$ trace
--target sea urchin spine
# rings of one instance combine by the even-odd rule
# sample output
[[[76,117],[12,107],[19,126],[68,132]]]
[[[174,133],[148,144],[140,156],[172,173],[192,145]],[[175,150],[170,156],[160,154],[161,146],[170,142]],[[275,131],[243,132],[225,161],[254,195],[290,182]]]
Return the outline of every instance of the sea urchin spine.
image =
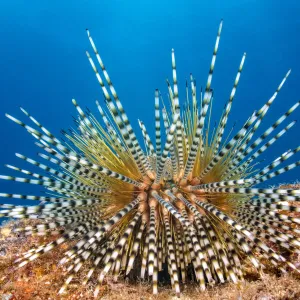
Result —
[[[44,186],[48,191],[49,196],[37,196],[1,193],[1,197],[42,201],[39,205],[25,206],[1,204],[0,217],[43,219],[44,223],[17,229],[26,233],[48,235],[55,229],[60,229],[58,238],[53,242],[33,248],[17,260],[20,267],[62,244],[76,239],[76,244],[67,250],[60,264],[68,265],[69,275],[59,293],[63,293],[75,275],[88,259],[93,264],[82,283],[86,285],[95,272],[99,279],[94,293],[96,297],[106,275],[111,273],[116,281],[120,274],[126,276],[138,270],[142,279],[152,277],[154,295],[158,292],[158,273],[164,269],[168,271],[173,289],[179,296],[181,282],[194,279],[203,291],[208,284],[228,281],[237,282],[243,279],[245,260],[249,260],[256,269],[262,266],[261,258],[266,258],[274,265],[284,271],[286,267],[297,268],[279,253],[281,249],[299,253],[299,231],[295,225],[300,223],[300,218],[289,216],[286,212],[299,212],[300,208],[290,202],[300,200],[300,190],[265,188],[253,188],[258,184],[299,166],[299,160],[282,168],[283,163],[299,151],[300,147],[287,151],[261,170],[257,169],[256,159],[293,126],[294,120],[273,137],[269,137],[292,113],[300,104],[295,104],[258,138],[252,139],[291,71],[284,78],[271,98],[259,109],[252,114],[237,133],[231,138],[232,129],[224,140],[224,133],[246,56],[242,57],[229,99],[225,106],[218,125],[211,130],[211,105],[213,100],[212,81],[222,27],[221,21],[218,32],[205,90],[198,98],[195,79],[190,75],[191,99],[187,83],[184,109],[180,109],[174,49],[172,55],[173,86],[168,82],[169,106],[165,104],[159,91],[155,90],[155,148],[143,122],[139,120],[145,147],[143,151],[89,32],[88,37],[101,70],[101,75],[88,51],[87,56],[103,92],[106,109],[96,102],[101,118],[101,122],[89,111],[84,112],[74,99],[73,103],[79,114],[75,121],[78,131],[63,132],[68,141],[58,140],[23,108],[25,114],[39,129],[34,128],[9,115],[6,116],[24,128],[37,140],[36,145],[45,152],[38,155],[48,162],[44,164],[17,153],[19,158],[43,170],[48,176],[35,173],[12,166],[8,167],[29,176],[25,177],[0,176],[4,179]],[[165,132],[165,142],[162,148],[162,132]]]

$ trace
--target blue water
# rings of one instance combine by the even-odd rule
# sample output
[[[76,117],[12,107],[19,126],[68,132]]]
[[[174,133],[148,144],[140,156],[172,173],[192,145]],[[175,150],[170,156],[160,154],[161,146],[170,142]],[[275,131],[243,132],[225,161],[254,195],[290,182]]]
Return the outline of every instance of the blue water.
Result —
[[[38,160],[38,147],[34,146],[34,139],[23,129],[4,117],[5,111],[29,123],[18,107],[22,106],[53,133],[59,135],[61,129],[73,126],[71,115],[77,115],[70,99],[75,98],[82,107],[88,107],[97,114],[95,100],[103,101],[102,93],[85,54],[85,50],[92,52],[84,28],[89,28],[133,126],[141,137],[137,124],[137,118],[142,119],[152,134],[154,126],[154,89],[159,88],[166,97],[167,90],[165,79],[171,77],[171,48],[175,48],[179,86],[179,97],[183,100],[185,83],[191,71],[196,79],[198,87],[205,84],[220,18],[224,18],[224,23],[212,86],[215,93],[214,118],[219,117],[225,102],[229,96],[242,54],[247,51],[247,58],[232,110],[230,124],[237,120],[240,126],[254,110],[259,108],[270,98],[288,69],[292,67],[292,73],[261,126],[260,133],[296,102],[300,99],[300,38],[300,1],[245,1],[198,1],[115,1],[111,0],[67,1],[6,1],[2,0],[0,6],[1,45],[0,50],[0,83],[1,87],[0,118],[1,145],[0,174],[21,175],[4,167],[6,163],[32,170],[31,166],[18,159],[13,153],[18,152]],[[285,151],[299,146],[300,128],[298,123],[291,131],[271,148],[264,157],[269,162]],[[42,188],[20,183],[0,180],[0,192],[40,194]],[[295,169],[269,182],[273,184],[293,181],[300,178],[299,170]],[[290,119],[300,119],[300,109]]]

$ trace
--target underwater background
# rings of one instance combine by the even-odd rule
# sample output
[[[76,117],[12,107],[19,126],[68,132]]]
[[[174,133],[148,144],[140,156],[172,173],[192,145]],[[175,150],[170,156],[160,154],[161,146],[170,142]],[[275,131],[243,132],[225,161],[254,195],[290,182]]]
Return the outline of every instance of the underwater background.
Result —
[[[229,97],[242,55],[246,52],[247,56],[226,133],[237,120],[236,132],[255,109],[259,109],[272,95],[290,67],[292,72],[255,136],[257,137],[294,104],[300,97],[300,1],[253,1],[249,0],[229,1],[115,1],[111,0],[95,1],[10,1],[0,0],[0,26],[1,36],[0,59],[0,84],[1,88],[0,113],[1,152],[0,175],[14,175],[18,174],[3,165],[9,164],[34,171],[31,166],[13,155],[17,152],[41,161],[36,154],[40,150],[34,144],[34,139],[23,129],[6,118],[3,114],[8,113],[22,120],[27,119],[18,106],[23,107],[55,135],[59,136],[60,130],[74,127],[72,116],[78,115],[70,99],[75,98],[82,107],[87,107],[97,114],[95,100],[103,101],[103,95],[85,54],[90,47],[85,28],[89,29],[131,122],[141,142],[142,136],[136,119],[142,120],[153,138],[154,130],[154,90],[158,87],[167,103],[167,91],[166,78],[172,79],[171,58],[171,48],[175,49],[179,89],[179,98],[182,105],[185,98],[185,82],[191,71],[197,82],[198,96],[201,84],[205,86],[220,18],[224,19],[223,30],[212,85],[214,91],[213,120],[218,120],[225,104]],[[267,164],[287,150],[299,146],[300,127],[299,122],[263,155]],[[2,180],[0,184],[0,192],[28,194],[32,195],[42,193],[42,187]],[[277,185],[284,182],[293,182],[299,178],[299,167],[265,183],[265,185]],[[289,120],[300,119],[300,114],[297,110]],[[6,203],[22,203],[17,200],[5,200]],[[281,129],[289,123],[285,122]],[[298,154],[294,160],[299,160]]]

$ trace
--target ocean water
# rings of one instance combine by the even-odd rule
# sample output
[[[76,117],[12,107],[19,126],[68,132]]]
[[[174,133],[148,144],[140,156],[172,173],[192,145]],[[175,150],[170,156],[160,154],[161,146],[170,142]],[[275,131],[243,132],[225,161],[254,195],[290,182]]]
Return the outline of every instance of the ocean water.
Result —
[[[19,176],[19,174],[6,168],[3,164],[9,164],[32,170],[31,166],[14,156],[17,152],[41,161],[37,155],[39,148],[34,145],[34,140],[24,129],[7,119],[3,114],[8,113],[28,123],[26,116],[19,110],[19,106],[23,107],[54,134],[59,136],[62,128],[67,129],[74,125],[71,117],[77,115],[70,99],[75,98],[82,107],[88,107],[97,115],[95,100],[103,101],[102,93],[85,54],[85,50],[92,51],[84,29],[89,28],[133,127],[141,138],[137,118],[144,122],[153,137],[154,129],[154,91],[157,87],[165,98],[167,94],[166,78],[172,79],[171,60],[171,48],[175,49],[179,89],[179,98],[183,101],[185,94],[185,82],[191,71],[196,79],[198,90],[206,81],[219,22],[224,19],[223,30],[212,85],[214,91],[213,120],[217,120],[229,96],[242,55],[246,52],[247,56],[240,82],[233,105],[228,128],[236,121],[238,129],[255,109],[259,109],[272,95],[290,67],[292,72],[266,117],[259,131],[260,134],[300,98],[300,5],[299,1],[249,0],[229,1],[116,1],[112,0],[66,1],[13,1],[1,0],[0,7],[1,46],[0,51],[0,83],[1,89],[0,112],[1,153],[0,160],[0,174]],[[288,149],[293,149],[299,145],[300,127],[297,123],[289,132],[267,151],[263,158],[270,162]],[[0,180],[0,192],[32,194],[41,194],[43,189],[37,186]],[[299,169],[295,169],[266,183],[271,185],[300,179]],[[296,110],[290,120],[300,119],[300,110]],[[2,202],[21,203],[0,198]],[[290,161],[299,160],[299,154]]]

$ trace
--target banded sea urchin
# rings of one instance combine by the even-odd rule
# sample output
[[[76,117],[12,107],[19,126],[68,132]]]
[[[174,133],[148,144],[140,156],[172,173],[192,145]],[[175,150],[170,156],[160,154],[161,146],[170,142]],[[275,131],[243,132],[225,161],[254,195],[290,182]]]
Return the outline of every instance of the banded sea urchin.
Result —
[[[21,267],[60,245],[74,239],[77,243],[67,250],[60,264],[68,264],[69,275],[59,293],[63,292],[87,260],[94,262],[82,283],[87,284],[92,275],[99,279],[94,295],[98,295],[100,285],[108,273],[112,273],[116,278],[121,274],[125,276],[134,270],[138,270],[141,278],[152,277],[153,293],[158,293],[158,272],[165,268],[170,276],[172,287],[179,296],[181,283],[193,278],[204,291],[208,283],[231,281],[235,283],[244,278],[243,262],[248,259],[256,269],[262,266],[261,258],[266,258],[274,265],[284,271],[286,267],[297,268],[280,254],[280,249],[299,253],[300,241],[296,225],[300,223],[300,219],[288,216],[287,212],[300,210],[290,202],[300,200],[300,190],[253,188],[258,184],[299,166],[300,160],[282,168],[281,164],[299,151],[300,147],[286,152],[262,169],[256,170],[256,159],[293,126],[295,121],[291,122],[270,139],[271,135],[299,105],[299,101],[256,139],[254,135],[291,71],[286,75],[271,98],[259,109],[253,113],[235,135],[224,138],[225,129],[246,56],[242,57],[230,96],[226,104],[218,125],[210,132],[210,115],[213,96],[211,85],[223,22],[220,23],[205,90],[197,97],[195,80],[190,76],[190,89],[186,86],[185,108],[180,110],[174,50],[172,52],[173,86],[168,81],[169,109],[165,105],[158,90],[155,91],[155,148],[143,122],[138,121],[146,147],[143,151],[121,103],[89,32],[88,37],[100,67],[101,75],[88,51],[87,56],[104,94],[106,110],[96,101],[101,117],[101,122],[89,111],[84,112],[74,99],[73,103],[80,114],[75,121],[78,127],[77,131],[63,132],[68,142],[56,138],[23,108],[24,113],[36,125],[37,130],[7,114],[11,120],[25,128],[37,140],[36,145],[45,151],[39,154],[49,164],[44,164],[20,154],[16,156],[41,169],[50,176],[46,176],[11,166],[7,166],[29,176],[28,178],[7,176],[0,176],[3,179],[45,186],[50,196],[38,196],[1,193],[1,197],[42,201],[39,205],[27,206],[1,204],[0,217],[43,219],[43,224],[18,228],[26,233],[48,235],[55,229],[62,227],[60,234],[54,242],[41,245],[25,253],[17,262]],[[165,132],[165,143],[162,148],[161,131]]]

